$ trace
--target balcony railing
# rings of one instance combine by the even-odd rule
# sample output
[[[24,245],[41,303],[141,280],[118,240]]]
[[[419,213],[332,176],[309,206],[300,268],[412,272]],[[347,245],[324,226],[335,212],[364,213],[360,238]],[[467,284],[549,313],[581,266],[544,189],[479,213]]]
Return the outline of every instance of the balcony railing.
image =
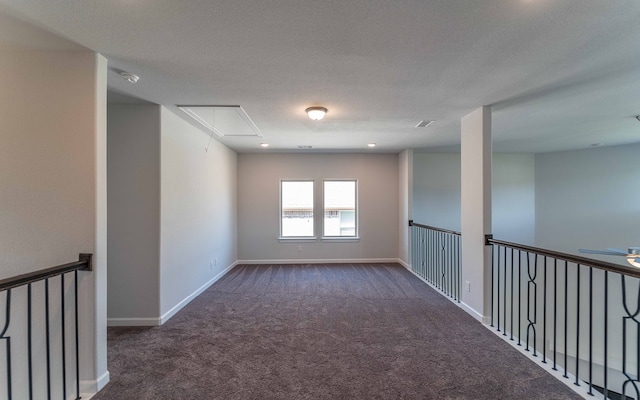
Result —
[[[487,235],[486,244],[492,246],[490,327],[498,331],[503,337],[558,373],[561,377],[582,388],[590,395],[606,399],[640,399],[640,269],[574,255],[495,239]],[[461,294],[461,233],[409,221],[411,240],[411,270],[446,295],[459,302]]]
[[[80,254],[78,261],[6,279],[0,281],[0,296],[4,297],[5,303],[0,312],[0,377],[4,375],[5,379],[0,379],[0,398],[12,400],[17,393],[20,398],[36,399],[69,398],[75,385],[75,399],[80,399],[79,376],[78,271],[92,271],[92,254]],[[72,275],[71,279],[66,279],[67,275]],[[54,393],[61,393],[60,397]]]
[[[491,325],[507,340],[513,341],[554,370],[561,371],[563,377],[586,389],[590,395],[601,395],[605,398],[639,399],[640,333],[640,269],[514,243],[507,242],[487,237],[487,244],[493,246],[491,292]]]
[[[411,240],[411,268],[413,272],[454,300],[459,302],[461,293],[461,278],[460,233],[453,231],[420,224],[409,221]]]

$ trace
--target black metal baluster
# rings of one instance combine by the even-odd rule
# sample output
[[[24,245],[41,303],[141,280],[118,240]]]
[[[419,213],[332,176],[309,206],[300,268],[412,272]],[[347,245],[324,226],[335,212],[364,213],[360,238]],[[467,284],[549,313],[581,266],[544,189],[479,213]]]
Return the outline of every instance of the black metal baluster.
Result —
[[[537,274],[537,255],[533,253],[534,259],[534,266],[533,273],[531,272],[530,253],[526,252],[527,266],[527,273],[529,280],[527,284],[527,320],[528,322],[526,336],[526,350],[529,351],[529,342],[530,332],[532,333],[533,351],[533,356],[536,356],[536,332],[535,325],[537,322],[537,285],[535,281]],[[533,294],[533,304],[531,304],[531,298]],[[531,309],[531,308],[533,308],[533,313]]]
[[[593,268],[589,267],[589,394],[593,396]]]
[[[420,272],[420,276],[424,279],[426,279],[426,266],[427,244],[427,239],[425,230],[421,227],[419,233],[421,241],[421,244],[419,248],[420,253],[419,255],[420,263],[419,268]]]
[[[514,306],[514,250],[515,249],[511,248],[511,274],[510,278],[511,284],[511,290],[510,288],[511,293],[510,300],[511,300],[510,309],[510,340],[514,340],[513,333],[514,335],[514,330],[513,326],[514,320],[513,312]]]
[[[441,236],[440,232],[435,231],[434,234],[436,239],[434,251],[435,264],[437,269],[437,273],[436,277],[438,284],[438,288],[444,293],[443,283],[442,270],[442,266],[440,261],[441,257]]]
[[[507,248],[503,246],[503,259],[504,263],[503,268],[503,291],[504,295],[503,312],[503,319],[504,323],[503,336],[507,336],[507,329],[506,331],[507,323],[507,255],[506,257],[507,252]],[[513,297],[513,294],[510,295]]]
[[[623,375],[628,379],[624,381],[622,388],[622,400],[626,399],[626,388],[628,384],[631,384],[636,393],[636,398],[640,398],[640,392],[636,383],[640,377],[637,370],[635,380],[630,374],[627,367],[627,322],[633,321],[636,325],[636,368],[640,368],[640,346],[638,346],[640,339],[640,322],[636,318],[640,312],[640,289],[638,292],[636,312],[631,312],[628,307],[626,297],[626,288],[625,275],[621,274],[622,286],[622,299],[624,310],[627,315],[623,317],[623,327],[622,331],[623,335],[623,352],[622,369]]]
[[[568,365],[567,361],[568,345],[567,321],[568,315],[568,270],[567,261],[564,262],[565,269],[564,284],[564,367],[565,371],[563,377],[568,378],[567,371]]]
[[[32,355],[32,285],[30,282],[27,286],[27,325],[28,347],[28,373],[29,395],[29,399],[33,399],[33,371],[32,362],[33,364]]]
[[[461,240],[460,236],[458,236],[457,243],[457,257],[458,279],[458,292],[459,294],[458,299],[458,303],[460,303],[461,294],[462,288],[461,289],[462,282],[461,275],[462,277],[461,266]]]
[[[50,350],[50,332],[49,309],[49,280],[48,277],[45,281],[45,317],[46,339],[46,352],[47,386],[47,398],[51,400],[51,385]]]
[[[417,227],[413,226],[411,228],[411,234],[414,245],[412,250],[411,259],[411,263],[413,266],[413,270],[420,276],[420,259],[418,256],[420,253],[420,233]]]
[[[430,270],[429,277],[430,275],[430,281],[433,285],[437,287],[436,281],[435,278],[435,274],[433,260],[434,236],[432,231],[428,230],[429,239],[428,254],[428,266]]]
[[[432,283],[429,265],[428,264],[428,260],[430,241],[431,239],[429,231],[425,229],[423,233],[425,242],[424,253],[423,263],[424,267],[425,279],[426,280],[430,283]]]
[[[557,370],[557,259],[554,258],[554,286],[553,317],[553,370]]]
[[[521,295],[522,291],[521,282],[521,252],[522,251],[518,250],[518,343],[517,343],[520,347],[521,343],[521,336],[522,338],[521,329],[522,324],[521,321]]]
[[[604,387],[603,394],[605,399],[608,399],[608,271],[604,271]]]
[[[490,326],[494,328],[494,304],[495,290],[494,283],[495,277],[494,279],[495,261],[495,251],[496,247],[492,245],[491,252],[491,306],[490,311],[491,309],[491,322]]]
[[[79,387],[80,386],[79,371],[79,335],[78,312],[78,273],[77,269],[74,273],[74,282],[75,288],[74,292],[75,314],[75,347],[76,355],[75,353],[76,369],[76,400],[81,399]]]
[[[497,246],[497,248],[498,262],[496,267],[497,281],[497,331],[500,332],[500,252],[501,246]]]
[[[421,250],[423,245],[422,240],[421,233],[421,229],[418,227],[414,227],[415,233],[416,247],[414,251],[415,255],[414,264],[415,262],[415,270],[418,275],[421,276]]]
[[[445,265],[447,266],[447,289],[449,297],[452,297],[453,293],[451,285],[452,280],[451,279],[451,254],[450,256],[451,250],[451,235],[447,234],[445,236],[447,246],[447,250],[445,254],[445,257],[447,261]]]
[[[545,256],[544,259],[543,282],[543,339],[542,346],[543,344],[542,355],[542,362],[546,364],[547,363],[546,358],[546,349],[547,343],[546,345],[547,322],[547,270],[548,264],[547,266],[548,257]]]
[[[580,275],[581,268],[580,264],[576,264],[577,269],[576,302],[576,361],[575,380],[574,384],[579,386],[579,350],[580,328]]]
[[[6,358],[7,380],[7,399],[10,400],[12,399],[12,392],[11,359],[11,340],[10,336],[5,336],[9,327],[10,323],[11,299],[11,288],[6,291],[6,305],[5,320],[5,324],[0,334],[0,340],[4,340],[6,344],[6,352],[7,356]]]
[[[62,381],[63,399],[66,399],[67,394],[66,385],[66,347],[65,324],[65,293],[64,274],[60,274],[61,294],[61,326],[62,360]]]
[[[421,275],[421,259],[420,254],[422,245],[421,241],[421,237],[420,228],[418,227],[414,227],[416,246],[414,250],[414,267],[416,272],[420,277]]]

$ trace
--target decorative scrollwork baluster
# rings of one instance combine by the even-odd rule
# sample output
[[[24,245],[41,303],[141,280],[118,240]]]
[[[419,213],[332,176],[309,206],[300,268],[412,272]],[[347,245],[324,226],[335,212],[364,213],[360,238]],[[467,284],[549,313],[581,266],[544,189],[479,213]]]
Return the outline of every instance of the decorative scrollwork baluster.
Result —
[[[0,334],[0,340],[5,341],[6,345],[6,359],[7,381],[7,399],[11,400],[12,396],[12,389],[11,382],[12,384],[11,369],[11,336],[6,336],[10,323],[11,299],[11,289],[6,290],[6,302],[5,323],[3,328]]]
[[[536,326],[535,328],[537,309],[537,285],[535,281],[537,274],[537,255],[533,254],[534,258],[533,271],[530,260],[530,253],[526,252],[527,268],[527,274],[529,279],[527,285],[527,318],[528,322],[526,336],[526,350],[529,351],[529,345],[530,335],[532,336],[533,348],[533,355],[536,356]]]
[[[637,317],[640,313],[640,289],[638,290],[637,305],[635,311],[631,312],[627,303],[625,275],[621,275],[622,291],[622,299],[624,310],[627,316],[623,316],[622,323],[622,339],[623,343],[622,356],[622,371],[627,380],[623,382],[622,389],[622,400],[626,399],[626,391],[629,384],[632,386],[636,394],[636,398],[640,398],[640,391],[637,384],[640,380],[639,376],[632,376],[629,370],[627,350],[628,352],[629,346],[627,339],[627,324],[634,323],[636,324],[636,334],[635,343],[639,343],[640,337],[638,337],[640,328],[640,322]],[[636,351],[636,358],[635,362],[636,368],[640,363],[640,346],[637,346]]]

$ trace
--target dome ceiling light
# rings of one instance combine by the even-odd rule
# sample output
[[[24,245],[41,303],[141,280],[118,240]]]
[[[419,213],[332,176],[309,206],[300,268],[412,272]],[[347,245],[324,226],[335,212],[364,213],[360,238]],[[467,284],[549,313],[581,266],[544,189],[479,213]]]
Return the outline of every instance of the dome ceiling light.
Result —
[[[305,111],[310,119],[316,121],[323,119],[328,110],[327,108],[319,106],[314,106],[312,107],[308,107]]]

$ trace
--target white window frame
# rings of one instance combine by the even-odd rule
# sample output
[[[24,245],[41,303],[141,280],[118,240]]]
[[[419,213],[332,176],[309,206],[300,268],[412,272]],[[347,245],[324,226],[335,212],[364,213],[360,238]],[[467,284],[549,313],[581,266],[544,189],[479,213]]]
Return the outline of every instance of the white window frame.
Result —
[[[358,179],[324,179],[322,186],[322,204],[320,217],[322,220],[322,241],[334,241],[347,242],[351,241],[355,242],[360,240],[359,235],[359,200]],[[325,186],[326,182],[354,182],[355,186],[355,213],[354,217],[355,227],[355,231],[353,236],[329,236],[325,235],[325,197],[326,193]]]
[[[279,234],[278,241],[288,241],[303,242],[316,241],[317,238],[315,234],[316,226],[316,219],[317,217],[315,195],[316,197],[316,185],[314,179],[281,179],[279,185],[279,209],[278,213],[279,217]],[[286,182],[312,182],[313,198],[313,203],[312,210],[313,214],[312,223],[312,236],[283,236],[283,228],[282,224],[283,220],[283,194],[282,196],[283,184]]]

